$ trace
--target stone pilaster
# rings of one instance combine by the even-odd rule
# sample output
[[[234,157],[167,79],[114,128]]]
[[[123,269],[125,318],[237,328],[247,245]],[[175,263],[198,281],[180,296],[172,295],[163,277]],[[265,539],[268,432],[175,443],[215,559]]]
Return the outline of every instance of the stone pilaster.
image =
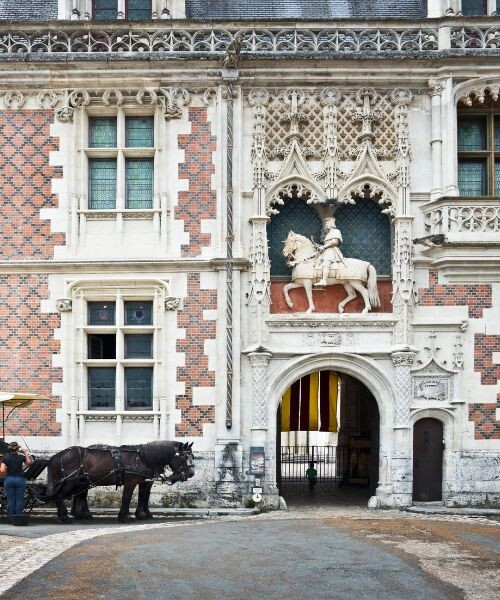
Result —
[[[252,429],[267,430],[267,400],[266,396],[267,376],[267,371],[269,362],[272,355],[266,352],[254,352],[249,354],[249,358],[251,366],[252,378]]]

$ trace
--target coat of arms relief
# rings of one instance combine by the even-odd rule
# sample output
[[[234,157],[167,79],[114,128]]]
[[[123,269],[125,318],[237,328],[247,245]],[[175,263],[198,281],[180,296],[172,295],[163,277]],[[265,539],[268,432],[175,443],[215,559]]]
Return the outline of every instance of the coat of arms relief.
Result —
[[[313,290],[340,283],[346,289],[346,296],[336,307],[342,313],[346,304],[359,293],[364,301],[363,313],[378,306],[377,275],[370,263],[345,256],[342,250],[343,233],[335,224],[335,213],[341,205],[374,201],[389,218],[394,219],[393,288],[394,313],[403,320],[404,306],[414,302],[411,250],[411,218],[408,214],[409,157],[408,124],[408,110],[412,97],[409,89],[376,90],[368,87],[354,90],[345,90],[329,87],[321,89],[295,89],[276,90],[261,88],[249,90],[248,101],[253,111],[252,158],[254,198],[259,212],[252,221],[252,280],[248,303],[269,301],[270,268],[267,250],[266,223],[277,213],[288,198],[299,198],[316,209],[323,223],[321,244],[290,232],[283,249],[293,270],[292,281],[284,290],[286,302],[292,306],[288,291],[302,285],[308,297],[308,312],[315,311]],[[402,342],[405,336],[403,328],[399,333]]]

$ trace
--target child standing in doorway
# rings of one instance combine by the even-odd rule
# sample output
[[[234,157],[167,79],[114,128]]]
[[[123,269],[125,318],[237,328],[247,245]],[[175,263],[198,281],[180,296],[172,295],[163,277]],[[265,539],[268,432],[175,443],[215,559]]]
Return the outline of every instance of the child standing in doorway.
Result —
[[[314,467],[314,463],[310,461],[309,466],[309,467],[306,471],[306,478],[307,476],[310,491],[314,491],[314,488],[317,482],[317,471]]]

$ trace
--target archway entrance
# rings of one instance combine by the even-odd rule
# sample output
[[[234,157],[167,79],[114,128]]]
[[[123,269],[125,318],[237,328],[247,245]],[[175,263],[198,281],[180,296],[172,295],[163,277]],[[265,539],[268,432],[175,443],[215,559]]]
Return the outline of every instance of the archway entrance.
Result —
[[[443,423],[437,419],[431,418],[424,418],[417,421],[414,426],[413,437],[413,500],[425,502],[442,500],[443,456]]]
[[[283,396],[277,412],[277,481],[280,493],[290,503],[358,503],[365,504],[369,497],[375,494],[379,472],[380,419],[377,402],[368,388],[358,379],[340,372],[322,370],[303,377],[293,383]],[[306,472],[311,462],[317,473],[317,483],[312,493],[309,489]]]

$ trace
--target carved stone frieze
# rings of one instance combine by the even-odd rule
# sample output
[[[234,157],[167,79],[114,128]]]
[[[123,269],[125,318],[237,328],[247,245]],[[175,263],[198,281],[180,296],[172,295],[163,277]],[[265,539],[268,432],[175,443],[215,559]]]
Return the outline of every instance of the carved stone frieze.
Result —
[[[435,353],[432,353],[427,363],[419,368],[412,371],[412,393],[414,401],[431,401],[448,402],[452,400],[452,395],[454,379],[456,372],[448,369],[436,361]]]
[[[302,339],[303,344],[309,346],[332,346],[336,347],[343,346],[352,346],[358,344],[358,337],[352,332],[347,333],[337,332],[323,332],[319,333],[313,332],[315,333],[307,333],[303,334]]]
[[[392,329],[396,320],[386,320],[369,318],[365,319],[360,318],[356,319],[322,320],[290,319],[283,320],[268,320],[267,322],[270,329],[290,329],[295,330],[299,329],[308,330],[323,330],[327,331],[332,330],[340,331],[347,330],[366,330],[379,329],[383,330]]]
[[[24,105],[25,101],[25,95],[21,91],[15,90],[11,90],[13,91],[8,91],[4,94],[3,99],[4,104],[7,108],[12,109],[19,109]]]

